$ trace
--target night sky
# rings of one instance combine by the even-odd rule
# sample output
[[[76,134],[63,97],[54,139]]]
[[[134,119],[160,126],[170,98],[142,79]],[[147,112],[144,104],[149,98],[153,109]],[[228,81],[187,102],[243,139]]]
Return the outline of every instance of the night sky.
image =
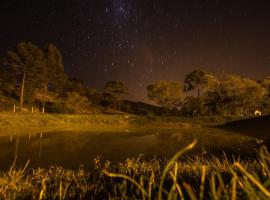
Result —
[[[235,73],[258,80],[270,75],[270,1],[187,0],[67,0],[0,0],[0,21],[1,25],[0,34],[0,54],[2,58],[5,52],[17,43],[23,41],[31,41],[38,45],[43,45],[47,42],[52,42],[59,48],[62,53],[66,70],[69,76],[82,79],[90,87],[100,89],[110,80],[119,80],[125,82],[130,91],[128,98],[133,100],[146,101],[146,93],[145,89],[147,85],[161,79],[183,81],[185,75],[192,70],[199,68],[218,75],[225,73]]]

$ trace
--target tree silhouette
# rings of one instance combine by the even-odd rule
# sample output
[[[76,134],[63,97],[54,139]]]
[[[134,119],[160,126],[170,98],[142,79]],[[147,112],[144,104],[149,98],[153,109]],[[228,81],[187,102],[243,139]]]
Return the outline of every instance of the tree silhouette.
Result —
[[[164,108],[166,108],[170,109],[178,107],[181,103],[183,95],[183,88],[181,84],[177,82],[167,81],[159,81],[159,82],[152,84],[147,87],[148,95],[149,99],[155,102],[160,105]]]
[[[64,71],[64,67],[61,54],[59,50],[57,49],[55,45],[49,43],[48,45],[47,43],[43,49],[43,62],[41,65],[42,67],[39,74],[41,83],[42,83],[42,88],[44,89],[41,89],[42,93],[41,96],[43,96],[43,114],[45,109],[46,100],[50,99],[50,97],[48,94],[48,90],[50,86],[57,94],[61,91],[63,90],[63,86],[67,79]]]
[[[119,81],[110,81],[106,83],[104,89],[104,93],[112,97],[114,105],[114,109],[117,110],[117,104],[119,107],[119,104],[123,95],[126,94],[128,94],[128,90],[124,84],[123,82]]]
[[[60,51],[52,44],[47,44],[42,50],[35,45],[30,42],[22,42],[17,44],[14,48],[9,51],[4,59],[4,64],[11,68],[14,73],[15,73],[20,86],[20,107],[22,109],[25,96],[25,89],[26,85],[30,96],[35,94],[36,98],[42,96],[43,108],[43,112],[45,108],[45,103],[47,99],[49,99],[48,91],[49,87],[53,89],[58,92],[62,87],[63,83],[66,78],[62,61],[62,57]]]
[[[4,59],[4,64],[11,67],[15,74],[18,79],[18,80],[20,87],[20,98],[19,103],[20,109],[22,109],[24,100],[25,88],[26,84],[29,86],[38,84],[36,78],[39,73],[41,68],[43,67],[42,60],[42,51],[39,50],[38,47],[30,42],[22,42],[12,49],[12,50],[8,51],[6,56]]]
[[[186,92],[193,90],[196,88],[197,88],[197,96],[200,97],[201,93],[201,86],[206,83],[205,82],[204,75],[205,77],[205,72],[204,72],[201,70],[195,70],[190,73],[186,75],[184,82],[185,84],[185,88],[184,88]]]

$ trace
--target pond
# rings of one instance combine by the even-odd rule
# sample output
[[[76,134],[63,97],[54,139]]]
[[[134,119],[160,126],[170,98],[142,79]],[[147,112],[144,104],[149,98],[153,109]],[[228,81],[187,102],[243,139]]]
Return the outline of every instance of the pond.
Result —
[[[44,132],[38,132],[35,134],[23,134],[23,136],[9,135],[0,137],[0,170],[8,170],[16,157],[16,164],[18,167],[23,166],[30,160],[30,167],[37,168],[39,167],[44,168],[57,165],[72,169],[77,169],[82,166],[89,168],[93,168],[93,159],[100,155],[102,161],[109,160],[113,162],[123,161],[127,158],[142,156],[146,159],[155,157],[169,158],[195,139],[198,138],[198,144],[188,155],[196,154],[201,156],[210,155],[223,156],[224,151],[228,157],[240,155],[248,157],[254,155],[254,151],[258,146],[254,138],[244,136],[239,134],[212,128],[194,128],[168,129],[164,128],[160,129],[138,129],[106,132],[98,131],[66,131]]]

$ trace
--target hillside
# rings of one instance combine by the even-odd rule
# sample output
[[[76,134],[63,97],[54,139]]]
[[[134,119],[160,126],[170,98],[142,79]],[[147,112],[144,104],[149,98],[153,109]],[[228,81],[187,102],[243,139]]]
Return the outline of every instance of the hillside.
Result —
[[[155,115],[160,116],[164,115],[164,113],[169,116],[179,116],[179,112],[178,112],[175,110],[171,110],[162,108],[162,107],[146,103],[142,102],[137,102],[126,100],[124,100],[122,105],[121,108],[122,111],[128,113],[138,115]]]

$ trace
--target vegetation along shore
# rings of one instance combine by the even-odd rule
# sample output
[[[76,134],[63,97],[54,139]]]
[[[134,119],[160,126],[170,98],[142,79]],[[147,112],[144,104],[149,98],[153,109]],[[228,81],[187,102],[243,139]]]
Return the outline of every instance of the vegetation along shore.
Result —
[[[82,126],[82,127],[101,126],[129,126],[156,126],[171,127],[175,127],[182,128],[180,127],[209,126],[214,126],[238,119],[241,119],[241,117],[236,117],[230,116],[226,117],[218,116],[206,116],[189,118],[187,117],[169,117],[149,116],[145,116],[131,115],[126,113],[116,114],[52,114],[40,114],[24,113],[0,112],[0,129],[10,129],[31,128],[62,127],[69,128]]]
[[[1,41],[0,52],[0,200],[121,200],[247,200],[270,200],[270,101],[270,1],[172,0],[43,0],[0,0]]]
[[[128,158],[123,162],[112,164],[110,161],[102,162],[99,157],[93,160],[95,167],[93,171],[89,172],[82,168],[75,170],[65,169],[59,166],[54,166],[47,169],[30,169],[26,166],[20,169],[11,166],[10,170],[0,173],[0,197],[3,199],[124,199],[212,199],[270,199],[269,186],[270,175],[269,171],[270,163],[270,155],[265,147],[261,148],[256,159],[250,160],[228,160],[225,154],[223,158],[212,157],[208,159],[200,157],[183,157],[184,153],[190,150],[196,145],[196,141],[194,141],[176,154],[171,160],[158,159],[146,160],[142,157],[134,158]]]
[[[129,91],[124,82],[111,80],[106,83],[102,89],[91,88],[80,79],[68,76],[65,71],[60,50],[53,43],[39,47],[31,42],[20,42],[7,52],[0,68],[0,132],[6,167],[10,160],[14,161],[9,170],[1,170],[0,175],[0,198],[7,199],[191,199],[265,199],[270,198],[269,178],[270,156],[265,146],[253,157],[234,157],[234,154],[244,151],[249,143],[244,142],[251,140],[246,135],[261,139],[251,147],[264,145],[265,134],[261,130],[258,121],[269,120],[267,115],[270,111],[270,77],[258,81],[232,74],[219,76],[197,69],[187,73],[183,82],[162,80],[151,83],[145,88],[148,98],[148,103],[124,100]],[[118,147],[124,144],[130,147],[133,143],[139,155],[139,140],[151,154],[148,158],[127,156],[123,160],[110,161],[98,156],[100,152],[95,152],[96,147],[104,144],[104,150],[112,145],[112,151],[119,151]],[[217,139],[227,141],[233,138],[222,134],[215,128],[216,133],[205,131],[193,135],[194,127],[215,127],[235,131],[234,127],[241,127],[234,133],[238,141],[234,141],[232,150],[230,144],[223,144],[233,155],[213,156],[218,145]],[[69,155],[63,160],[75,159],[71,156],[87,153],[86,158],[92,153],[97,153],[92,171],[83,167],[89,165],[85,162],[75,170],[57,164],[61,157],[53,157],[57,155],[49,150],[59,151],[59,155]],[[194,139],[195,135],[201,144],[199,153],[188,156],[184,153],[196,146],[196,140],[177,153],[170,161],[167,156],[159,156],[151,149],[155,145],[165,152],[170,146],[174,147],[183,142],[183,138]],[[118,134],[122,143],[111,139],[115,145],[106,140],[105,132]],[[43,164],[53,164],[47,168],[31,168],[33,161]],[[65,130],[75,130],[72,143],[66,136]],[[86,152],[85,143],[92,141],[93,148]],[[259,130],[257,136],[251,128],[243,128],[248,124]],[[25,166],[20,168],[22,157],[29,159]],[[174,133],[163,133],[165,129],[175,128]],[[100,138],[93,134],[90,138],[89,132],[98,132]],[[53,159],[43,159],[42,154],[49,155]],[[61,151],[58,144],[65,146],[67,151]],[[153,133],[145,132],[149,127],[154,128]],[[128,142],[129,136],[135,138],[132,144]],[[206,157],[204,144],[209,144]],[[255,115],[265,115],[265,117],[252,118]],[[80,136],[88,131],[88,138]],[[206,138],[211,143],[204,143],[202,138]],[[24,152],[25,144],[30,148]],[[64,132],[61,137],[56,131]],[[245,132],[239,136],[245,129],[253,133]],[[138,129],[130,133],[131,128]],[[236,121],[247,118],[251,120]],[[11,159],[5,156],[12,155]],[[20,136],[27,133],[25,137]]]

